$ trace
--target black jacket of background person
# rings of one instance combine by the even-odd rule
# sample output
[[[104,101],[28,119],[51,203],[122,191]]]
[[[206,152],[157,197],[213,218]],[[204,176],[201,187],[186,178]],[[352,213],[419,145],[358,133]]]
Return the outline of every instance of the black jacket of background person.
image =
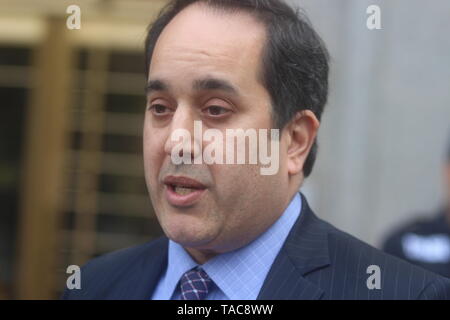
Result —
[[[412,222],[407,225],[402,227],[394,232],[387,239],[383,246],[383,250],[389,253],[434,272],[450,278],[450,222],[446,219],[445,210],[440,210],[439,213],[430,219],[419,219]]]
[[[302,207],[300,216],[294,225],[270,269],[257,298],[263,300],[306,299],[310,300],[325,299],[368,299],[372,300],[389,299],[450,299],[450,280],[380,251],[346,233],[339,230],[316,216],[310,208],[302,193]],[[81,289],[65,290],[62,299],[150,299],[161,276],[167,268],[168,238],[162,237],[156,240],[130,248],[121,250],[93,259],[81,269]],[[370,269],[374,266],[379,268],[379,288],[372,286],[377,283],[369,279],[377,272]]]

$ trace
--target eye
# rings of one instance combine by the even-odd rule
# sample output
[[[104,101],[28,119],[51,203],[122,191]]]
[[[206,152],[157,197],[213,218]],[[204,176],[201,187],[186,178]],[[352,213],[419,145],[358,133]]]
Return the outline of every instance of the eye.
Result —
[[[230,110],[226,108],[219,106],[210,106],[204,109],[206,111],[209,116],[216,117],[220,117],[225,115],[230,112]]]
[[[154,115],[158,116],[162,116],[167,115],[170,111],[171,110],[167,107],[163,105],[159,104],[154,104],[149,107],[149,109]]]

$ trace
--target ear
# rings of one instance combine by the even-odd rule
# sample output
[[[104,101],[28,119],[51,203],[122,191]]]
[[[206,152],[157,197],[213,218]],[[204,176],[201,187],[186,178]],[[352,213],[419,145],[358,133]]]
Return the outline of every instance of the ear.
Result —
[[[297,112],[295,116],[285,128],[288,137],[287,154],[287,167],[289,175],[295,175],[302,172],[304,164],[316,138],[320,123],[312,111],[308,110]]]

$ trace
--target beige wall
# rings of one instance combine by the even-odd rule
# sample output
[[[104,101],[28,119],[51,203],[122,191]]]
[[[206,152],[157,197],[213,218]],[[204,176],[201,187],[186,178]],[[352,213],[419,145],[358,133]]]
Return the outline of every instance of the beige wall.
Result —
[[[348,0],[344,1],[322,0],[294,0],[290,1],[303,6],[329,47],[331,54],[331,91],[320,134],[320,148],[317,167],[303,190],[312,197],[313,206],[320,216],[332,222],[339,227],[375,245],[379,244],[386,233],[403,222],[419,215],[430,215],[442,202],[441,165],[450,130],[450,42],[448,41],[450,2],[446,0],[436,0],[426,4],[419,0]],[[369,31],[366,27],[366,8],[372,4],[380,5],[382,30]]]

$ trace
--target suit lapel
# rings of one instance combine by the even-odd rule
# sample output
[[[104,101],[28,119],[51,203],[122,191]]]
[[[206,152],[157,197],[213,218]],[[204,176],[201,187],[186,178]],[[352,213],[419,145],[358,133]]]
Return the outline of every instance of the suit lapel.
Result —
[[[123,275],[119,281],[115,284],[117,288],[114,295],[109,297],[109,299],[115,299],[119,300],[123,299],[138,300],[146,300],[150,299],[162,274],[167,266],[168,244],[168,238],[163,237],[150,244],[151,245],[142,252],[141,257],[127,273]]]
[[[328,248],[328,234],[326,228],[327,225],[317,218],[311,210],[304,196],[300,193],[302,200],[302,207],[300,216],[294,225],[287,238],[282,248],[276,258],[268,274],[261,290],[258,296],[257,300],[286,299],[320,299],[324,291],[314,283],[308,280],[305,276],[309,273],[313,272],[330,264]]]

